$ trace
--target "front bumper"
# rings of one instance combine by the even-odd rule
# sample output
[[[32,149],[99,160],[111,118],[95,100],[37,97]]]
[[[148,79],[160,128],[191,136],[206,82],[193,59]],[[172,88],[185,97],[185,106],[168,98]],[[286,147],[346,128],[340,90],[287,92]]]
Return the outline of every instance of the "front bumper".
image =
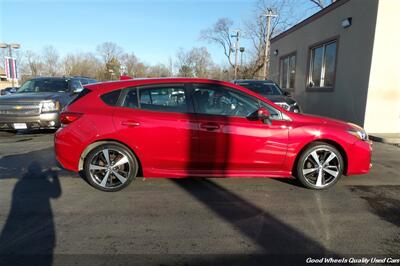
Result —
[[[372,166],[371,162],[372,148],[372,141],[363,141],[359,140],[353,144],[349,147],[350,149],[348,153],[348,164],[347,175],[367,174],[370,170]]]
[[[59,112],[54,112],[52,113],[44,113],[39,115],[31,116],[4,116],[0,115],[0,130],[15,130],[14,123],[25,123],[28,129],[54,129],[60,127],[59,116]]]

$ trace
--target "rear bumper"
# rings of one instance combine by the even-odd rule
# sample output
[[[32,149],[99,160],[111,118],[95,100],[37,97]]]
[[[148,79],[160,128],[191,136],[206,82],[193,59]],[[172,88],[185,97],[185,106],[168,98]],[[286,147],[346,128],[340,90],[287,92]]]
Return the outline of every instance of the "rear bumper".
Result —
[[[55,136],[54,144],[56,159],[61,165],[64,168],[71,171],[75,172],[79,171],[75,160],[73,159],[76,157],[73,151],[73,147],[69,144],[61,139],[57,137],[57,132]]]
[[[0,130],[15,130],[13,123],[25,123],[28,129],[36,129],[57,128],[60,126],[59,115],[58,111],[53,113],[46,113],[38,115],[32,116],[0,116]]]
[[[348,154],[348,162],[347,175],[367,174],[370,170],[372,166],[371,162],[372,148],[372,141],[358,141],[351,145]]]

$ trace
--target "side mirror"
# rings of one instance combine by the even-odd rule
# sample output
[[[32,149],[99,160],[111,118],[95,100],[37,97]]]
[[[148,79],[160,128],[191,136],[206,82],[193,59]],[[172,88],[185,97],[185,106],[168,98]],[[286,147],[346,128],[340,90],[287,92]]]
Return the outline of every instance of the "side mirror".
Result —
[[[257,112],[257,118],[263,122],[263,123],[268,124],[270,125],[271,123],[270,117],[270,113],[266,108],[262,107],[260,107]]]

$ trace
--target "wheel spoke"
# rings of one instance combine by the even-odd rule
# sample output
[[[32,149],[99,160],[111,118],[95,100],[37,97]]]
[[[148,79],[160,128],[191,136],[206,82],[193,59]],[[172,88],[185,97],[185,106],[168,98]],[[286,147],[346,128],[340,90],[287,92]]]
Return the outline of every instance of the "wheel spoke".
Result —
[[[320,171],[319,169],[318,176],[316,182],[316,184],[314,185],[318,186],[322,186],[323,184],[323,173],[322,168]]]
[[[323,164],[325,166],[329,164],[329,162],[335,158],[336,158],[336,156],[332,151],[329,156],[325,161]]]
[[[113,174],[119,179],[122,184],[125,183],[126,180],[127,179],[115,171],[113,171]]]
[[[113,166],[114,167],[128,163],[129,161],[128,162],[128,157],[124,155],[123,156],[123,157],[116,162]]]
[[[101,186],[106,187],[106,185],[108,178],[110,174],[110,171],[107,171],[100,184]]]
[[[330,170],[326,168],[323,169],[323,170],[331,175],[335,177],[337,177],[337,176],[339,172],[337,171]]]
[[[303,175],[306,175],[310,173],[314,172],[318,170],[318,168],[311,168],[307,169],[303,169]]]
[[[103,155],[106,161],[107,165],[110,165],[109,150],[108,149],[104,149],[103,151]]]
[[[338,170],[338,166],[332,165],[328,165],[323,168],[329,169],[333,169]]]
[[[322,164],[320,163],[318,155],[316,151],[314,151],[310,154],[314,160],[317,164],[319,166]]]
[[[91,164],[90,163],[89,169],[92,170],[105,170],[108,168],[106,167],[97,165]]]

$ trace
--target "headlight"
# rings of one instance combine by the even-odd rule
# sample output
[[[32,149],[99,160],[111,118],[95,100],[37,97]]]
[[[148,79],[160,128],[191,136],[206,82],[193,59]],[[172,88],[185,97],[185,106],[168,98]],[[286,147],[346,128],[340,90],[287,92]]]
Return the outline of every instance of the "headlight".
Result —
[[[366,141],[368,140],[368,135],[365,130],[360,127],[357,125],[350,123],[348,123],[348,124],[353,127],[347,130],[347,132],[351,134],[361,140]]]
[[[58,111],[60,107],[60,106],[58,101],[44,101],[40,103],[41,107],[41,112],[51,112]]]

